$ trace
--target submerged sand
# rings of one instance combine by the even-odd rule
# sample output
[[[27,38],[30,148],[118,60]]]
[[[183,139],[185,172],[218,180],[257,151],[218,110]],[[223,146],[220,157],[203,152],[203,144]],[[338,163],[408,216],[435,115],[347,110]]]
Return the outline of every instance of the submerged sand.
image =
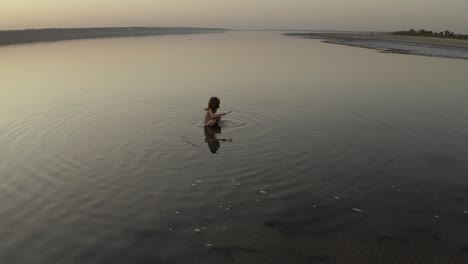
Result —
[[[363,34],[341,33],[289,33],[284,35],[314,39],[322,39],[324,42],[329,43],[351,46],[373,49],[386,53],[391,53],[408,54],[426,56],[451,58],[464,59],[468,59],[468,40],[449,39],[428,37],[404,36],[389,34],[373,34],[367,33]]]

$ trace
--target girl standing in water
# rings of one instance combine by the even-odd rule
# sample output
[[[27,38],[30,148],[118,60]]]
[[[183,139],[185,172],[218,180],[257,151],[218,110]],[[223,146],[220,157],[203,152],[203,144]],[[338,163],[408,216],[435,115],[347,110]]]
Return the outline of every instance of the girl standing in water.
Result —
[[[227,114],[231,112],[216,114],[217,110],[220,106],[220,99],[216,97],[211,97],[208,103],[208,107],[205,110],[206,112],[204,120],[204,125],[207,126],[218,126],[222,116],[226,115]]]

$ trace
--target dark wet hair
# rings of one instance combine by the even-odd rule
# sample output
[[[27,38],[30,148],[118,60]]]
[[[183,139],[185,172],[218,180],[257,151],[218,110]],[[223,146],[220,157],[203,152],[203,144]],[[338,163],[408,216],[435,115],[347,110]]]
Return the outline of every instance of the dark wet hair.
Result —
[[[217,110],[220,106],[220,99],[217,97],[211,97],[208,103],[208,107],[204,110],[207,111],[210,109],[214,112],[212,113],[216,113]]]

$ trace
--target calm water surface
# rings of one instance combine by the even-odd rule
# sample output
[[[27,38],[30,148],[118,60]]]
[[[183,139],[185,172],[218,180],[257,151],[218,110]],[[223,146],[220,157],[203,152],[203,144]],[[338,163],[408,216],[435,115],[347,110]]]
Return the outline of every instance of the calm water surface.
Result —
[[[372,50],[326,44],[319,41],[284,37],[276,32],[233,32],[218,34],[87,40],[4,47],[0,49],[1,90],[0,97],[0,263],[313,263],[468,263],[468,61],[379,53]],[[233,110],[217,129],[203,129],[203,110],[211,96],[221,97],[221,111]]]

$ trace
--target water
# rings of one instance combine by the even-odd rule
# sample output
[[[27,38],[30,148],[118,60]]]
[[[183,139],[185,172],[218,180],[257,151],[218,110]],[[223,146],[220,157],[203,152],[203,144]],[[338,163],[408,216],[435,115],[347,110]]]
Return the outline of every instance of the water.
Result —
[[[232,32],[224,34],[83,40],[0,48],[1,95],[0,104],[0,263],[406,263],[466,263],[468,256],[468,144],[468,61],[379,53],[372,50],[327,44],[314,40],[282,37],[278,32]],[[221,111],[231,110],[219,129],[205,130],[202,125],[203,111],[211,95],[221,97]]]

